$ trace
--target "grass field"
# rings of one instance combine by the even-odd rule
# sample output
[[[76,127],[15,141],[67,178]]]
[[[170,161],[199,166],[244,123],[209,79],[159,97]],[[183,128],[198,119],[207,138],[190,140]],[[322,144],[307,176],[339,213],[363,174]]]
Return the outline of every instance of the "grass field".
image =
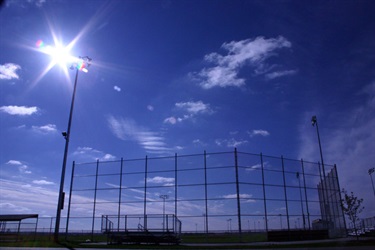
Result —
[[[72,249],[77,248],[110,248],[153,249],[231,249],[241,249],[262,248],[266,249],[271,247],[274,248],[292,248],[290,245],[272,243],[268,244],[266,242],[266,234],[255,233],[251,234],[243,234],[241,238],[236,234],[184,234],[181,236],[182,242],[180,245],[166,245],[142,244],[106,245],[107,240],[105,235],[94,235],[95,240],[91,242],[92,234],[71,234],[66,240],[65,237],[61,237],[59,243],[53,241],[52,235],[46,234],[22,235],[19,237],[17,242],[13,240],[9,239],[9,241],[0,241],[0,247],[63,247]],[[357,240],[333,241],[323,242],[319,241],[315,243],[311,243],[307,244],[303,242],[300,244],[293,243],[292,247],[333,247],[356,246],[375,246],[375,239],[371,239],[356,241]],[[251,245],[250,242],[265,242],[265,245]]]

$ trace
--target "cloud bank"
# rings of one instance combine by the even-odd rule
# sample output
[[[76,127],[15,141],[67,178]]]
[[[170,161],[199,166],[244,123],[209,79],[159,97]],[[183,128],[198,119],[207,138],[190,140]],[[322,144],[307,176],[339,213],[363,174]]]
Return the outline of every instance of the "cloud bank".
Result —
[[[201,87],[205,89],[209,89],[215,87],[240,87],[245,85],[245,79],[239,77],[239,71],[246,65],[250,65],[254,70],[255,75],[269,73],[265,76],[270,79],[287,75],[294,74],[296,71],[282,71],[271,73],[268,72],[275,66],[270,66],[265,62],[267,58],[275,55],[277,49],[288,48],[292,46],[290,41],[281,36],[267,39],[261,36],[254,39],[247,39],[239,41],[233,41],[228,43],[224,43],[221,48],[228,52],[225,56],[215,52],[205,55],[204,60],[207,63],[213,65],[210,67],[204,68],[199,72],[195,72],[190,74],[191,77],[198,82]]]

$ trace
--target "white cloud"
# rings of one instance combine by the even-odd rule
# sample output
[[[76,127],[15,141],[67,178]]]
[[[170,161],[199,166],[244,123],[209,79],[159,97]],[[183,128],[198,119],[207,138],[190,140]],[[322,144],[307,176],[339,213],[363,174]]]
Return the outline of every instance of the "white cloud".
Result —
[[[237,194],[227,194],[229,195],[224,195],[223,198],[228,199],[233,199],[237,198]],[[250,194],[239,194],[239,197],[242,199],[248,199],[252,197],[252,195]]]
[[[247,166],[245,170],[248,171],[253,171],[261,168],[261,164],[259,163],[260,164],[256,164],[252,166],[248,167]]]
[[[166,184],[164,183],[174,183],[175,179],[174,178],[170,178],[158,176],[156,176],[152,178],[147,178],[147,183]]]
[[[32,126],[32,129],[37,132],[45,134],[49,133],[53,133],[57,132],[56,125],[52,124],[46,124],[48,125],[41,126],[37,127],[39,126]]]
[[[0,204],[0,209],[4,214],[8,213],[21,212],[26,213],[37,213],[34,211],[39,211],[38,214],[44,213],[44,215],[54,216],[56,211],[57,193],[56,191],[50,190],[43,187],[30,185],[24,182],[0,179],[1,192],[0,193],[0,201],[6,201],[6,205],[5,203]]]
[[[178,120],[174,117],[172,116],[170,117],[169,117],[164,120],[164,123],[176,124]]]
[[[78,147],[73,153],[73,155],[78,156],[86,160],[92,160],[107,161],[111,161],[116,159],[116,157],[110,154],[102,152],[102,151],[94,149],[90,147]]]
[[[214,66],[202,69],[199,73],[195,72],[190,74],[193,79],[199,82],[200,86],[205,89],[209,89],[217,86],[222,87],[229,87],[227,86],[239,87],[245,85],[245,79],[239,78],[238,74],[240,70],[244,65],[248,64],[255,68],[256,73],[262,72],[265,73],[270,70],[273,66],[268,66],[263,62],[269,57],[275,54],[275,50],[283,48],[290,48],[291,44],[288,40],[281,36],[277,38],[266,39],[263,37],[258,37],[254,39],[247,39],[239,41],[233,41],[228,43],[224,43],[221,47],[228,52],[226,55],[221,55],[217,53],[213,53],[209,54],[204,57],[205,61],[214,65]]]
[[[235,147],[245,144],[249,142],[246,140],[237,140],[233,138],[230,139],[216,139],[215,141],[216,145],[220,146],[224,146],[232,148]]]
[[[18,115],[22,116],[31,115],[38,112],[38,108],[36,107],[17,106],[16,106],[2,106],[1,108],[0,106],[0,111],[7,113],[11,115]]]
[[[31,182],[38,185],[52,185],[56,183],[44,180],[35,180]]]
[[[188,112],[188,114],[185,114],[180,117],[177,117],[173,116],[169,117],[164,120],[164,123],[168,123],[173,125],[179,122],[190,119],[194,119],[196,115],[201,114],[212,114],[213,110],[211,109],[209,104],[206,104],[201,101],[196,101],[198,102],[183,102],[175,103],[175,107],[183,111]]]
[[[28,166],[19,161],[15,160],[9,160],[6,164],[10,165],[17,166],[18,169],[21,174],[31,174],[32,172],[30,171]]]
[[[0,65],[0,79],[8,80],[15,79],[19,79],[19,77],[16,71],[22,68],[19,65],[11,63],[7,63],[3,65]]]
[[[128,140],[137,142],[141,146],[148,152],[153,153],[163,153],[168,152],[172,150],[172,148],[168,148],[164,141],[164,137],[158,134],[160,133],[150,131],[146,128],[144,128],[136,124],[133,120],[120,118],[116,118],[110,115],[107,119],[109,127],[112,133],[118,138],[122,140]]]
[[[193,144],[201,146],[206,146],[208,145],[199,139],[194,139],[193,142]]]
[[[270,135],[270,133],[269,132],[265,130],[260,129],[258,130],[254,130],[250,132],[247,133],[251,136],[250,137],[256,136],[258,135],[263,136],[265,137]]]
[[[19,161],[15,160],[10,160],[5,164],[14,165],[21,165],[23,164]]]
[[[175,106],[188,112],[192,114],[205,113],[212,113],[212,111],[209,104],[206,104],[201,101],[196,101],[198,102],[180,102],[175,104]]]
[[[114,90],[118,92],[121,92],[121,88],[117,86],[114,86]]]
[[[151,105],[148,105],[147,108],[149,111],[153,111],[154,109],[155,108]]]
[[[283,71],[277,71],[270,73],[268,73],[264,76],[268,79],[274,79],[280,77],[289,75],[293,75],[297,73],[297,70],[287,70]]]

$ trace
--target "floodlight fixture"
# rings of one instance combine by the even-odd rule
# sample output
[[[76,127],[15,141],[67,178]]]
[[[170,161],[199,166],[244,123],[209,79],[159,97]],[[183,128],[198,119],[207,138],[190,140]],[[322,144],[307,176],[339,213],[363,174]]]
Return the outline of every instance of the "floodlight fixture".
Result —
[[[317,117],[316,116],[312,116],[311,123],[312,121],[312,127],[313,125],[314,127],[317,122]]]

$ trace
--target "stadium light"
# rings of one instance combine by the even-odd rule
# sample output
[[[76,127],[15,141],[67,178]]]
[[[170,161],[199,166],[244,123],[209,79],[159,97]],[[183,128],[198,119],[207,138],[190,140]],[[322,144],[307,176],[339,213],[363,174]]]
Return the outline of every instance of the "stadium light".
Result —
[[[65,175],[67,159],[69,143],[71,126],[74,106],[75,97],[77,84],[78,76],[79,71],[88,72],[87,68],[91,65],[92,59],[87,56],[81,57],[71,65],[70,69],[76,69],[76,73],[75,78],[72,98],[69,118],[67,131],[62,133],[65,139],[65,147],[63,161],[61,176],[59,193],[57,209],[56,218],[54,237],[54,241],[58,242],[61,214],[61,210],[63,209],[64,199],[65,193],[63,192],[64,186]]]
[[[325,169],[323,157],[322,149],[319,131],[317,118],[316,116],[312,116],[311,123],[312,121],[312,126],[316,126],[318,141],[319,145],[320,155],[322,167],[323,176],[322,185],[324,212],[326,219],[325,223],[327,223],[327,221],[331,219],[329,213],[329,208],[326,206],[330,206],[326,202],[327,197],[325,191],[326,193],[325,182],[326,184],[325,173]]]
[[[323,177],[325,177],[325,169],[324,165],[322,149],[321,144],[319,131],[317,118],[316,116],[312,116],[311,123],[312,121],[312,126],[315,126],[316,125],[317,134],[319,146],[320,151],[320,155],[322,167],[323,173]]]

